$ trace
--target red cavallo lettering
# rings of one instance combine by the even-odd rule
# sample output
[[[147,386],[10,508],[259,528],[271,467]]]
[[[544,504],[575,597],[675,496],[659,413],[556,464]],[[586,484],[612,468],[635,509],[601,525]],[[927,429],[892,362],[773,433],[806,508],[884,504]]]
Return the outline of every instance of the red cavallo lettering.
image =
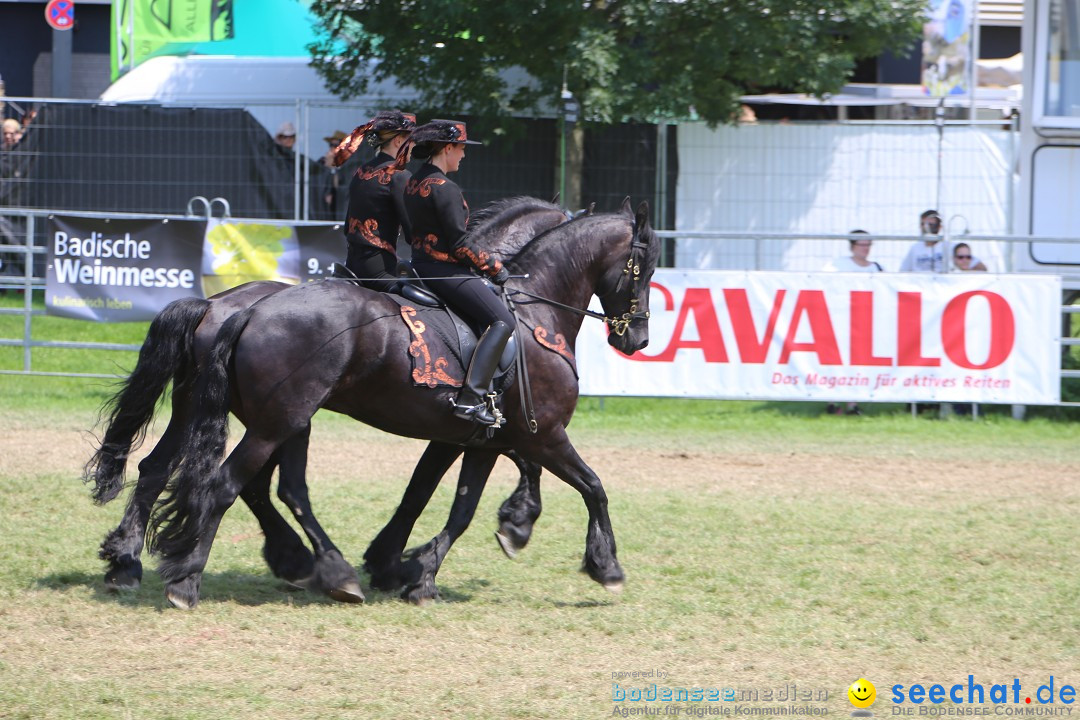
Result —
[[[954,298],[946,305],[942,320],[942,340],[945,353],[952,362],[965,369],[984,370],[999,366],[1009,357],[1015,342],[1015,318],[1007,300],[999,294],[982,290],[964,292]],[[976,296],[985,298],[989,305],[990,317],[990,340],[988,358],[981,364],[973,364],[966,353],[966,312],[969,301]]]

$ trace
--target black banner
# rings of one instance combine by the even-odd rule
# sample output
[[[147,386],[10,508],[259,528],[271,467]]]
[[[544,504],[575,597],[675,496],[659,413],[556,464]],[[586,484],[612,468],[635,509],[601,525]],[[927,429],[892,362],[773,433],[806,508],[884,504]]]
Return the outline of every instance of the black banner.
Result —
[[[330,276],[330,264],[336,262],[345,264],[347,246],[342,225],[335,225],[309,226],[299,226],[295,227],[299,251],[299,277],[302,282],[308,282]]]
[[[185,297],[202,297],[201,266],[206,222],[198,220],[114,220],[51,216],[47,225],[48,261],[46,276],[46,305],[48,314],[79,319],[113,322],[151,320],[168,302]]]

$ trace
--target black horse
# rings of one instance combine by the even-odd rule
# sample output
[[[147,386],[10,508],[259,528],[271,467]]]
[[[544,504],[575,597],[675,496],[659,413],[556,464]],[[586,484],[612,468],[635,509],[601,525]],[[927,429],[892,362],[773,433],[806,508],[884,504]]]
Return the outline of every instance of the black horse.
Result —
[[[151,324],[134,370],[104,407],[105,429],[100,445],[85,468],[84,478],[94,484],[93,499],[102,504],[113,500],[123,488],[127,458],[140,445],[160,399],[172,381],[172,415],[163,436],[139,466],[139,478],[120,524],[106,536],[99,554],[106,562],[105,585],[113,590],[138,589],[142,577],[141,551],[151,508],[182,461],[181,446],[182,432],[194,409],[192,389],[199,367],[205,366],[213,338],[224,320],[267,296],[290,287],[282,282],[252,282],[205,300],[191,299],[174,302],[160,313]],[[340,601],[357,602],[364,600],[354,568],[346,562],[315,518],[307,494],[305,474],[309,428],[285,442],[272,460],[240,494],[260,523],[265,539],[263,554],[273,574],[295,585],[321,591]],[[465,449],[459,446],[432,442],[417,465],[398,511],[364,556],[374,587],[387,590],[400,586],[400,555],[414,524],[443,474]],[[568,219],[559,206],[532,198],[512,198],[495,202],[473,215],[474,238],[498,256],[509,257],[535,235]],[[539,467],[523,460],[512,451],[507,453],[521,471],[519,486],[500,508],[499,544],[510,557],[527,543],[534,523],[540,512]],[[290,508],[315,550],[314,557],[268,499],[273,467],[280,466],[279,498]]]
[[[398,305],[384,296],[348,284],[324,282],[295,287],[273,295],[228,319],[216,337],[210,363],[195,389],[200,403],[186,433],[182,467],[152,519],[152,547],[163,555],[160,569],[170,603],[185,609],[197,605],[202,574],[221,516],[285,443],[308,427],[312,415],[321,407],[346,414],[388,432],[451,444],[463,443],[475,433],[472,425],[449,414],[450,391],[411,385],[408,349],[412,337],[403,326]],[[583,570],[608,588],[620,588],[624,579],[607,510],[606,495],[598,477],[578,456],[565,432],[577,402],[577,377],[572,353],[576,336],[592,294],[598,295],[610,326],[609,345],[630,354],[648,345],[648,287],[661,249],[649,224],[645,202],[634,215],[627,201],[619,213],[587,216],[540,234],[506,263],[512,272],[529,271],[528,292],[511,283],[511,295],[532,301],[519,303],[519,331],[526,327],[536,340],[523,342],[536,399],[535,423],[530,423],[512,392],[504,400],[508,424],[464,459],[459,488],[447,527],[409,558],[407,597],[417,601],[438,596],[433,579],[450,546],[467,526],[498,453],[509,447],[554,473],[581,493],[589,514]],[[243,438],[222,465],[230,405],[248,428]]]

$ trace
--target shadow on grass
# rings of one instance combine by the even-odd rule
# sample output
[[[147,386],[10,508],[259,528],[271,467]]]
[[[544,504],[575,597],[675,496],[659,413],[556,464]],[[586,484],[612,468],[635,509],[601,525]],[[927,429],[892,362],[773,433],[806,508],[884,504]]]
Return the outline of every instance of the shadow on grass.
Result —
[[[569,608],[582,609],[604,607],[610,607],[616,604],[614,600],[609,599],[607,600],[587,600],[575,602],[571,602],[554,600],[549,600],[553,607],[561,609],[567,609]]]
[[[268,605],[308,606],[345,605],[319,593],[298,588],[268,574],[254,574],[239,572],[204,573],[199,602],[228,602],[249,607]],[[78,571],[54,573],[38,579],[33,583],[34,589],[63,591],[74,588],[83,588],[90,591],[94,600],[102,604],[165,609],[169,606],[164,597],[164,586],[159,576],[151,571],[146,572],[139,590],[115,591],[105,587],[103,575]],[[477,579],[465,583],[460,590],[439,586],[441,603],[462,603],[472,601],[473,595],[463,590],[491,585],[489,580]],[[361,573],[361,583],[365,596],[365,604],[404,603],[397,591],[385,592],[372,589],[367,584],[368,578]]]

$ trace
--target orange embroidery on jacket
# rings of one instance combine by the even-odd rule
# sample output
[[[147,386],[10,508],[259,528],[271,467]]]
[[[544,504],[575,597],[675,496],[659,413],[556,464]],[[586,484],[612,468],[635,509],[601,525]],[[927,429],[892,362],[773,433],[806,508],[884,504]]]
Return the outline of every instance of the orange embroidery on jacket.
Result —
[[[425,178],[420,180],[410,180],[406,185],[405,193],[411,195],[418,195],[425,198],[430,195],[432,186],[438,186],[446,183],[446,179],[436,178]]]
[[[448,254],[437,249],[435,246],[439,239],[435,234],[429,234],[424,238],[416,237],[412,239],[411,246],[415,249],[423,253],[436,260],[449,263],[458,264],[457,260]]]
[[[416,309],[410,306],[401,305],[401,316],[416,339],[410,344],[408,351],[411,356],[422,361],[423,366],[412,369],[412,379],[419,384],[424,384],[431,388],[435,388],[440,382],[455,387],[461,387],[461,380],[454,378],[444,370],[450,362],[444,357],[438,357],[432,362],[431,354],[423,335],[426,329],[426,324],[418,320],[412,320],[417,314]]]
[[[356,218],[349,218],[348,227],[349,234],[358,234],[369,244],[380,249],[386,250],[396,254],[396,248],[382,239],[378,233],[378,224],[376,219],[370,218],[362,221]]]
[[[494,260],[494,264],[489,264],[490,256],[485,251],[476,251],[467,247],[460,247],[455,250],[455,254],[460,258],[469,260],[473,265],[483,272],[493,275],[497,274],[502,267],[502,263],[498,260]]]
[[[358,169],[357,175],[360,179],[365,181],[375,179],[381,184],[386,185],[390,183],[393,175],[396,170],[393,166],[386,167],[368,170],[366,171],[362,168]]]

